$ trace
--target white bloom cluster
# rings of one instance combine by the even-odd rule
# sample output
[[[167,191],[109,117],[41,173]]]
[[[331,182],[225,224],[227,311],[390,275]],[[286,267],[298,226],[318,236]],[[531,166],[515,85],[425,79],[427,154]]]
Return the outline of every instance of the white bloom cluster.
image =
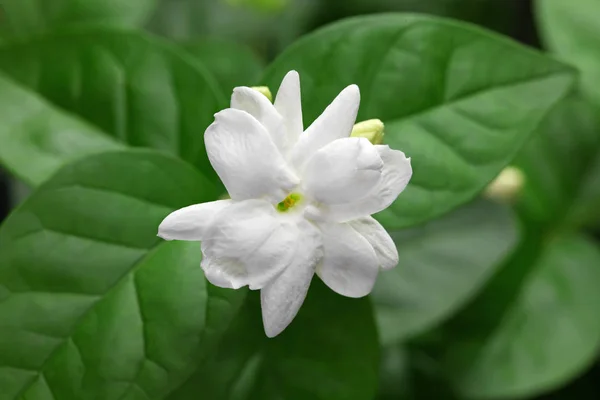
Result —
[[[244,286],[261,290],[261,304],[265,331],[268,337],[276,336],[290,324],[304,301],[311,281],[315,273],[333,290],[344,296],[363,297],[372,291],[379,269],[393,268],[399,262],[396,247],[386,231],[371,215],[388,207],[405,188],[412,175],[410,160],[402,152],[383,145],[374,145],[364,137],[349,137],[354,125],[360,101],[359,88],[355,85],[346,87],[304,132],[302,118],[299,74],[292,70],[284,78],[273,104],[262,94],[248,87],[235,88],[231,101],[231,107],[216,114],[214,123],[205,131],[205,143],[210,161],[232,199],[193,205],[171,213],[159,226],[159,236],[168,240],[201,241],[203,257],[201,266],[210,282],[220,287],[237,289]]]

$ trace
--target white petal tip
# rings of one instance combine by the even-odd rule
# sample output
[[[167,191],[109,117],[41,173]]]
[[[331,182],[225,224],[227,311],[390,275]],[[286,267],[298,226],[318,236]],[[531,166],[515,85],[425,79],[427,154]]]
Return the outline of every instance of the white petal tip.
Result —
[[[269,338],[273,338],[281,334],[287,327],[287,325],[283,326],[283,327],[279,324],[270,324],[266,322],[263,317],[263,325],[265,333],[265,335]]]
[[[168,216],[159,226],[157,234],[157,237],[159,237],[165,240],[173,240],[173,237],[168,233],[166,228],[165,227],[165,223],[168,222]]]
[[[167,241],[171,241],[173,239],[170,239],[167,235],[163,234],[162,234],[159,232],[156,236],[162,239]]]
[[[356,299],[362,298],[367,296],[371,293],[372,289],[371,288],[368,292],[364,293],[353,293],[351,292],[343,294],[343,296]]]
[[[207,128],[207,132],[212,126],[213,130],[219,123],[224,121],[227,120],[231,121],[241,117],[244,118],[247,116],[250,116],[250,114],[243,110],[238,109],[234,108],[226,108],[214,114],[215,121]]]
[[[228,108],[226,109],[224,109],[214,114],[215,119],[220,118],[221,118],[229,112],[228,110],[230,110],[232,111],[236,109]]]
[[[253,90],[249,87],[245,86],[237,86],[239,87],[234,87],[233,92],[236,93],[247,91]]]
[[[271,339],[279,335],[281,332],[267,330],[265,327],[265,335],[269,338]]]
[[[295,79],[299,80],[299,73],[295,70],[291,70],[285,75],[284,80],[287,79]]]
[[[353,84],[348,86],[341,92],[351,94],[356,96],[360,96],[360,90],[358,86],[359,85]]]
[[[337,289],[337,290],[330,287],[331,290],[342,296],[349,298],[357,299],[365,297],[369,295],[372,290],[370,290],[366,293],[362,292],[357,292],[350,290],[346,290],[338,288]]]
[[[231,280],[227,279],[226,277],[221,274],[217,273],[212,273],[206,269],[206,265],[203,260],[201,263],[201,268],[203,269],[206,280],[211,284],[218,287],[226,289],[232,289],[237,290],[243,286],[236,284]]]
[[[394,254],[389,256],[389,258],[383,260],[379,259],[382,263],[379,268],[383,271],[387,271],[393,269],[397,267],[399,262],[399,257],[397,251],[397,250],[394,246]]]
[[[365,297],[369,295],[372,291],[376,280],[373,280],[373,284],[368,287],[363,286],[359,288],[357,287],[337,288],[338,290],[332,288],[335,292],[345,297],[357,299]],[[376,269],[379,271],[379,268]]]
[[[383,265],[381,266],[381,270],[386,271],[391,270],[397,267],[398,266],[398,262],[395,262],[397,263],[387,265]]]

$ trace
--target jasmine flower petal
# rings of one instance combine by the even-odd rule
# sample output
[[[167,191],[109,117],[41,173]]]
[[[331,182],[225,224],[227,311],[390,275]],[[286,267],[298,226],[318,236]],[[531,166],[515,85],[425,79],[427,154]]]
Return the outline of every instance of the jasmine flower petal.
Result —
[[[214,123],[209,126],[205,134],[205,143],[211,164],[223,182],[232,200],[236,201],[255,198],[268,198],[276,202],[283,200],[288,192],[298,184],[299,180],[290,169],[264,127],[253,117],[245,111],[233,109],[227,109],[216,114]]]
[[[297,314],[307,294],[317,264],[322,257],[322,248],[321,235],[314,225],[306,221],[301,221],[298,225],[300,232],[291,264],[275,279],[261,290],[261,304],[264,328],[267,336],[272,337],[276,336],[288,326]]]
[[[399,260],[397,248],[389,234],[381,224],[371,216],[367,216],[349,222],[349,225],[368,241],[377,256],[380,268],[387,270],[396,266]]]
[[[327,223],[319,225],[323,236],[324,257],[317,267],[317,273],[324,283],[337,293],[349,297],[357,298],[366,296],[370,293],[375,283],[379,269],[379,262],[376,254],[371,244],[348,224]]]
[[[300,137],[298,141],[291,151],[290,156],[291,163],[295,166],[298,171],[302,171],[307,160],[317,151],[334,140],[349,137],[356,119],[357,114],[360,101],[360,92],[358,86],[354,85],[350,85],[343,90],[324,111],[307,129]]]
[[[174,240],[199,241],[203,240],[206,230],[216,215],[221,211],[232,204],[232,200],[221,200],[210,202],[193,205],[177,210],[166,217],[159,226],[158,236],[166,240]]]
[[[203,257],[201,265],[205,272],[219,282],[226,281],[227,285],[218,285],[224,287],[230,286],[237,289],[247,285],[252,289],[260,289],[281,272],[291,262],[299,235],[299,230],[293,222],[280,217],[270,203],[264,200],[246,200],[234,204],[228,207],[225,212],[217,214],[206,232],[202,245]]]
[[[301,104],[301,94],[299,74],[295,71],[290,71],[284,77],[276,96],[274,104],[275,108],[283,118],[286,129],[287,139],[289,146],[295,144],[303,131],[303,120]]]
[[[365,193],[369,193],[381,181],[384,164],[376,148],[366,138],[344,138],[333,141],[316,152],[307,163],[303,176],[303,185],[306,193],[318,202],[328,205],[335,204],[343,204],[355,199],[362,197]]]

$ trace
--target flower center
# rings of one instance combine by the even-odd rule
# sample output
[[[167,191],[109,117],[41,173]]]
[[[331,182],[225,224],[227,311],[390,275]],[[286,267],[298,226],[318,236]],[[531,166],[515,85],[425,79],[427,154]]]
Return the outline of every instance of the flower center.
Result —
[[[293,208],[296,204],[302,200],[302,195],[298,193],[290,193],[282,202],[278,203],[276,207],[279,212],[286,212]]]

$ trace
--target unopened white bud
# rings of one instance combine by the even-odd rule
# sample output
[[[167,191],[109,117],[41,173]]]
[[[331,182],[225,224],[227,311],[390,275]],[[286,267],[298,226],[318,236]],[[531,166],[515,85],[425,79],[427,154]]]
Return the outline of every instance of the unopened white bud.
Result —
[[[484,192],[484,196],[491,199],[503,202],[510,203],[514,201],[519,195],[525,183],[525,177],[521,170],[515,167],[506,167],[487,187]]]

